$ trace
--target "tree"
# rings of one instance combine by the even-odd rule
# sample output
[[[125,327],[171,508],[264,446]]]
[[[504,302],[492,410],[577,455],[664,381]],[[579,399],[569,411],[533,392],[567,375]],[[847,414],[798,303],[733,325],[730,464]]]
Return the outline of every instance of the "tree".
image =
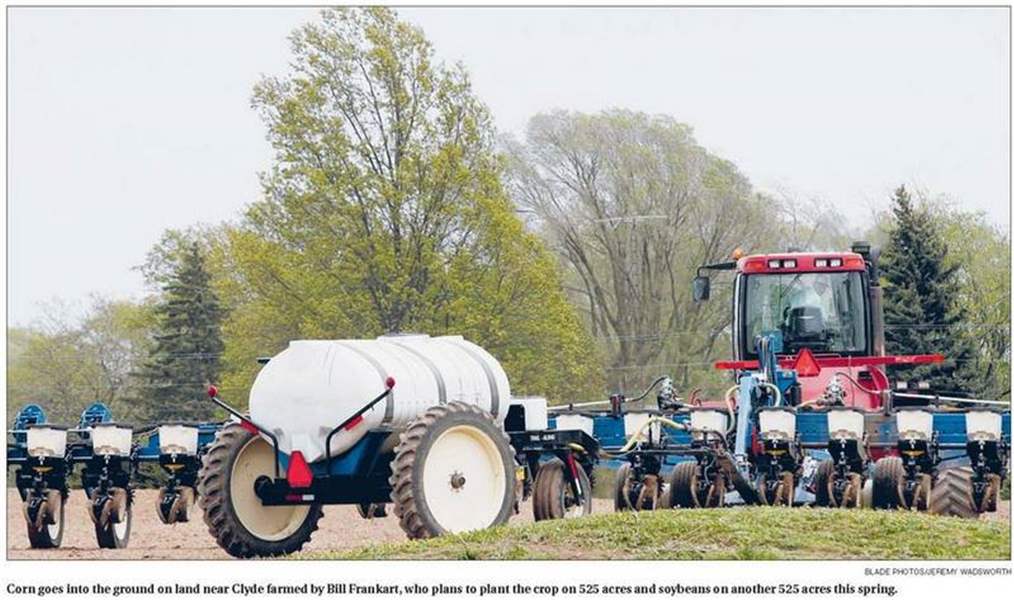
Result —
[[[942,236],[948,247],[948,266],[955,268],[955,277],[958,282],[956,302],[965,318],[959,329],[976,348],[974,364],[984,397],[996,400],[1010,393],[1010,308],[1011,254],[1009,233],[990,224],[982,213],[971,213],[940,206],[938,210]]]
[[[210,258],[220,276],[219,289],[232,310],[225,327],[229,373],[225,383],[233,395],[244,396],[255,370],[254,355],[279,352],[290,339],[370,337],[391,332],[457,333],[485,346],[503,362],[515,388],[562,398],[597,390],[594,353],[562,291],[553,259],[537,238],[525,231],[500,183],[502,167],[492,136],[494,126],[486,109],[473,93],[465,69],[440,65],[422,31],[399,20],[391,9],[375,8],[323,10],[321,22],[304,25],[292,34],[293,70],[288,76],[264,78],[255,88],[253,102],[266,123],[276,162],[262,177],[265,198],[251,206],[240,224],[225,234],[226,244]]]
[[[612,110],[592,115],[558,111],[531,118],[524,143],[505,141],[511,160],[510,189],[515,200],[534,215],[533,224],[567,267],[572,300],[583,310],[590,331],[604,346],[609,361],[610,385],[629,392],[663,372],[678,375],[686,383],[714,375],[709,361],[719,342],[726,342],[731,315],[728,304],[729,287],[716,279],[715,296],[709,303],[693,304],[689,285],[699,265],[728,260],[735,248],[758,249],[776,241],[767,233],[780,222],[769,208],[772,203],[756,196],[747,180],[732,163],[711,154],[697,144],[689,127],[666,116],[654,116],[623,110]]]
[[[148,305],[106,299],[95,297],[83,318],[74,318],[66,305],[54,304],[47,307],[43,318],[29,327],[9,329],[7,418],[9,423],[18,409],[28,403],[40,404],[46,411],[50,421],[69,425],[76,422],[81,411],[92,402],[100,401],[108,405],[118,419],[130,419],[133,415],[130,400],[138,395],[137,383],[130,375],[145,355],[152,317]]]
[[[895,191],[892,200],[893,221],[881,260],[884,285],[885,338],[888,354],[912,354],[941,353],[946,356],[945,363],[914,368],[904,367],[896,369],[899,377],[928,382],[932,389],[941,393],[975,394],[982,389],[982,381],[977,377],[974,365],[977,353],[962,327],[965,314],[958,302],[962,290],[957,267],[948,259],[948,249],[939,224],[925,204],[917,205],[903,185]]]
[[[171,277],[163,285],[161,298],[153,309],[157,319],[152,348],[147,359],[138,373],[143,383],[142,395],[136,400],[136,405],[143,417],[153,421],[172,419],[198,420],[210,418],[215,411],[205,396],[206,385],[219,381],[221,356],[223,349],[220,328],[223,316],[217,296],[211,286],[203,254],[196,244],[191,244],[182,256]]]

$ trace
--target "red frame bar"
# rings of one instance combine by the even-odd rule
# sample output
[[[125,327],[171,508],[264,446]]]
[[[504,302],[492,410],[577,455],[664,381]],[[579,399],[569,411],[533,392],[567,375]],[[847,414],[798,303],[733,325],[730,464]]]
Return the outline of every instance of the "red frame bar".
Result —
[[[915,355],[876,356],[858,357],[814,357],[821,368],[877,366],[885,365],[931,364],[943,362],[944,356],[940,354],[923,354]],[[714,365],[716,369],[725,370],[738,370],[759,369],[759,362],[755,360],[747,360],[745,361],[717,361]],[[796,357],[785,357],[778,360],[779,367],[791,369],[796,361]]]

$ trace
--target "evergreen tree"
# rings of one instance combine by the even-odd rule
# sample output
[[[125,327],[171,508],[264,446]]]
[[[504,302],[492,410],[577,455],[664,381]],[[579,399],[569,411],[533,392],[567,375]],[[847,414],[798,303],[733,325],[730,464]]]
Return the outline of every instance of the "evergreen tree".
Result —
[[[915,206],[911,196],[903,186],[896,190],[892,199],[893,225],[889,233],[889,240],[882,255],[882,274],[884,287],[885,339],[888,354],[919,354],[942,353],[946,360],[942,364],[914,367],[893,368],[896,379],[927,382],[935,393],[977,394],[983,386],[977,379],[975,365],[976,351],[962,328],[964,315],[957,302],[959,287],[956,266],[947,266],[947,246],[939,226],[926,206]]]
[[[197,244],[191,244],[183,250],[178,263],[162,287],[162,298],[155,308],[157,322],[152,349],[139,374],[143,382],[144,397],[139,400],[135,412],[138,417],[156,421],[171,419],[202,420],[210,418],[215,411],[205,395],[206,385],[220,381],[220,357],[224,348],[221,338],[222,309],[211,286],[203,255]]]

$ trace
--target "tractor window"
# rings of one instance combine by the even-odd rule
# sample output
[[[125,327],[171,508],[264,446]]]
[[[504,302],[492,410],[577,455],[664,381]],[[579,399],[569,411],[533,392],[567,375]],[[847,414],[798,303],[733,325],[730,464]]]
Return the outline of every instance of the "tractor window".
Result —
[[[745,296],[745,338],[747,354],[754,354],[754,341],[758,335],[781,332],[784,353],[795,353],[805,346],[815,352],[848,354],[865,353],[867,348],[866,298],[864,292],[862,276],[859,272],[755,274],[746,277]]]

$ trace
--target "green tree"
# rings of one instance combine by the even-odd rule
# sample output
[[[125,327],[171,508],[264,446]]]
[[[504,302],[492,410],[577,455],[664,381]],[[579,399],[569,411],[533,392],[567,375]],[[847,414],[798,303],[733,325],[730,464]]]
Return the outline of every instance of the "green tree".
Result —
[[[882,275],[884,282],[885,335],[888,354],[914,354],[943,353],[947,359],[940,365],[896,368],[897,377],[928,382],[933,390],[942,393],[974,394],[981,391],[983,382],[977,377],[975,365],[977,353],[968,336],[962,329],[965,314],[958,301],[961,291],[958,268],[948,259],[948,248],[940,225],[925,203],[917,204],[903,185],[896,190],[892,199],[893,222],[889,231],[889,239],[882,255]]]
[[[991,399],[1003,398],[1010,392],[1010,368],[1011,250],[1009,233],[990,224],[983,213],[971,213],[941,206],[939,210],[943,236],[948,246],[948,262],[956,271],[955,276],[959,283],[956,301],[965,318],[960,329],[977,349],[973,364],[982,387],[982,394]]]
[[[691,282],[699,265],[728,260],[734,249],[760,250],[771,237],[768,233],[779,222],[769,209],[773,203],[761,199],[735,165],[706,151],[694,138],[690,127],[669,117],[616,109],[593,114],[556,111],[531,118],[524,143],[505,141],[511,161],[510,182],[513,199],[533,214],[533,224],[567,268],[569,294],[606,357],[610,387],[632,394],[663,373],[676,377],[682,389],[707,384],[717,390],[720,376],[709,364],[717,353],[728,353],[729,293],[728,277],[716,276],[715,295],[708,303],[692,303]]]
[[[141,395],[135,400],[139,415],[149,420],[156,421],[175,418],[189,420],[210,418],[215,411],[204,395],[207,384],[219,381],[221,357],[224,348],[220,329],[223,316],[217,296],[210,284],[210,276],[206,268],[204,255],[196,244],[191,244],[182,255],[172,274],[163,285],[161,298],[153,310],[157,320],[150,353],[138,373],[142,383]]]
[[[132,419],[134,407],[130,401],[138,395],[137,381],[130,375],[145,355],[152,318],[149,305],[95,298],[83,318],[73,318],[68,306],[52,305],[45,309],[44,317],[29,327],[8,329],[9,351],[8,357],[7,418],[9,423],[18,409],[28,403],[40,404],[46,411],[50,421],[69,425],[75,423],[81,411],[90,403],[100,401],[108,405],[118,419]]]
[[[392,9],[375,8],[323,10],[321,21],[303,26],[292,34],[293,70],[289,76],[266,78],[256,86],[253,101],[265,121],[276,158],[273,168],[262,176],[265,198],[251,206],[240,224],[225,234],[226,244],[211,254],[222,296],[230,301],[231,315],[224,327],[229,375],[224,383],[227,392],[243,398],[256,369],[253,357],[280,351],[290,339],[369,337],[399,331],[460,334],[486,347],[505,365],[515,389],[562,398],[599,390],[593,349],[562,292],[554,261],[538,239],[525,231],[501,185],[502,164],[495,151],[493,119],[473,93],[465,69],[438,64],[432,48],[419,29],[399,20]]]

